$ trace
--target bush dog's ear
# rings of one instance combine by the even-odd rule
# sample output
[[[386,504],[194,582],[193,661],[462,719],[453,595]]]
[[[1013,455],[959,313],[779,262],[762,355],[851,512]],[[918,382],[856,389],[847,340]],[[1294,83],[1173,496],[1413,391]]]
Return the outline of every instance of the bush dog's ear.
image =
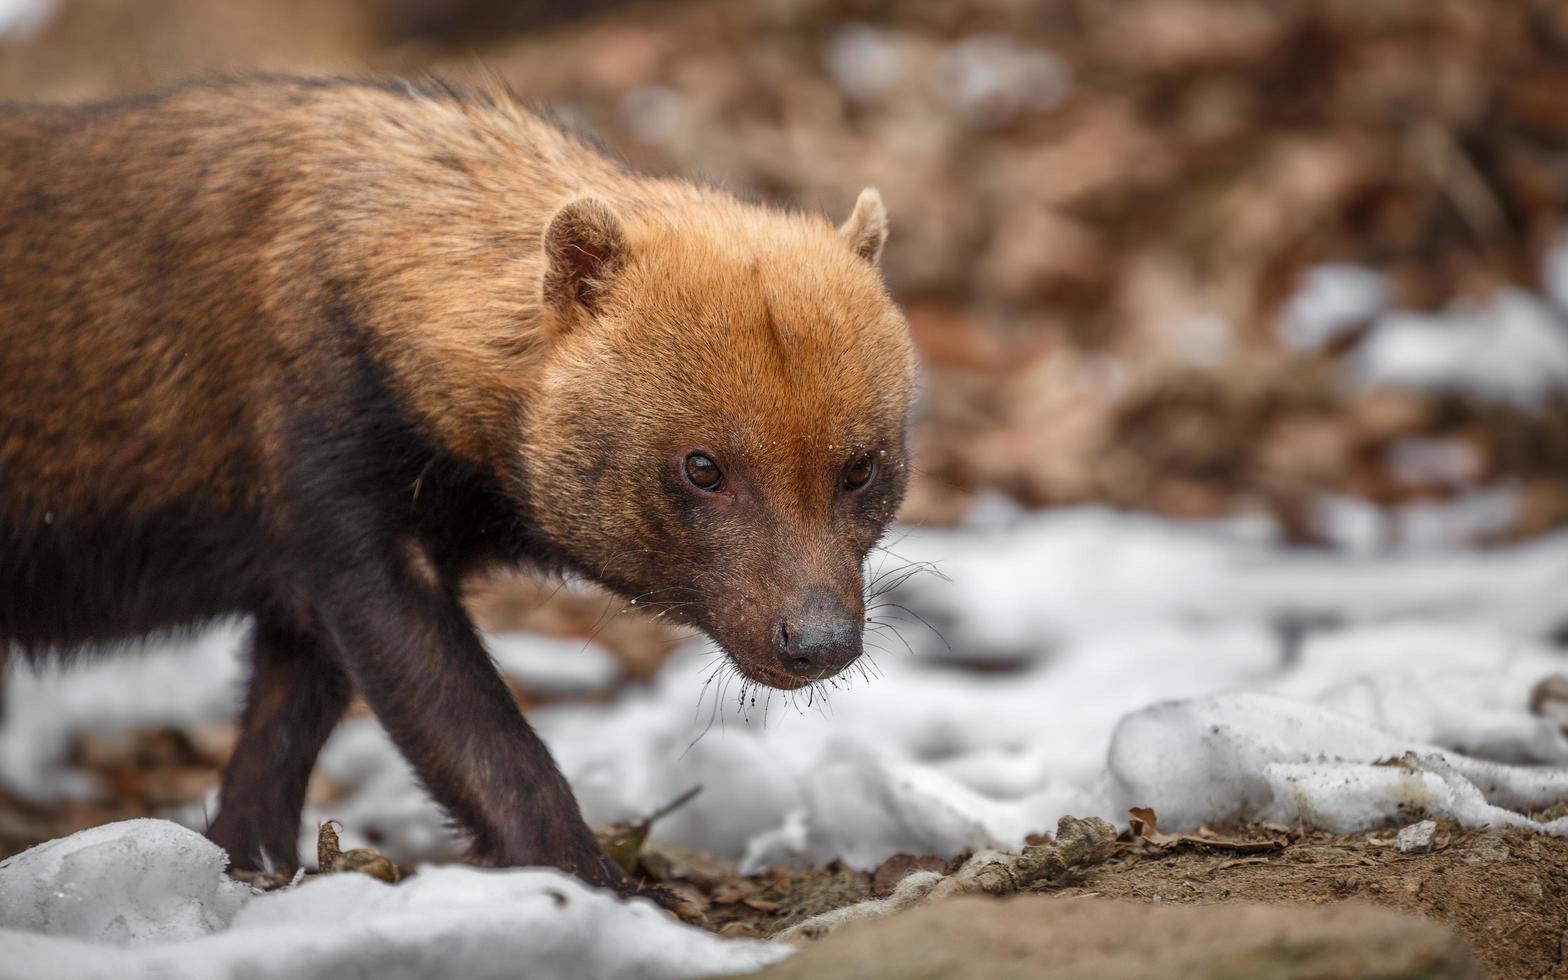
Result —
[[[865,188],[860,192],[851,215],[838,229],[839,233],[856,253],[874,265],[878,264],[889,231],[886,211],[878,191],[874,188]]]
[[[549,222],[542,237],[545,263],[542,285],[544,304],[556,313],[557,324],[567,329],[579,316],[596,314],[611,280],[626,259],[626,243],[620,221],[606,204],[597,198],[582,197],[562,205]]]

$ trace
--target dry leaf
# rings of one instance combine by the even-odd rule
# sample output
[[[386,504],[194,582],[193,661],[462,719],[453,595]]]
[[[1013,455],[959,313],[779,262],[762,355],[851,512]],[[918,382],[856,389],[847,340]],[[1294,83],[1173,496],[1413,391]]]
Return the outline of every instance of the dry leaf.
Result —
[[[1165,851],[1184,845],[1195,846],[1208,849],[1253,853],[1280,850],[1287,846],[1279,840],[1244,841],[1227,839],[1214,834],[1206,828],[1200,828],[1199,834],[1167,834],[1159,831],[1155,810],[1145,807],[1134,807],[1129,810],[1130,817],[1129,824],[1134,841],[1141,842],[1156,850]]]
[[[701,792],[702,787],[698,785],[687,790],[673,800],[640,821],[616,823],[595,832],[601,847],[616,865],[628,876],[637,876],[642,852],[652,826],[655,822],[690,802]]]
[[[356,848],[345,852],[340,849],[340,843],[335,821],[329,820],[321,823],[318,828],[318,873],[355,872],[369,875],[386,882],[394,884],[401,880],[401,873],[397,865],[384,855],[370,848]]]
[[[747,898],[741,903],[754,910],[764,912],[774,912],[783,907],[780,902],[757,898]]]

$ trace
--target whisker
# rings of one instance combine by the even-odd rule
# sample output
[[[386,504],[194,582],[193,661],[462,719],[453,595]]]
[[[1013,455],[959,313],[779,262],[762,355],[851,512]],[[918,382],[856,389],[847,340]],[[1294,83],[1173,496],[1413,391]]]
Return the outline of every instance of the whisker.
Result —
[[[703,701],[709,689],[723,666],[721,662],[714,662],[702,669],[709,671],[707,676],[700,688],[697,703],[693,717],[693,724],[697,723]]]
[[[889,631],[899,642],[903,644],[906,650],[911,656],[915,656],[915,652],[911,645],[894,624],[875,618],[869,618],[868,620],[874,627]]]
[[[945,578],[942,574],[931,567],[923,565],[904,566],[889,573],[884,579],[880,580],[872,587],[869,598],[877,599],[896,591],[917,575],[927,573]]]
[[[904,605],[896,603],[882,603],[867,611],[869,612],[884,608],[892,608],[901,610],[911,616],[935,635],[943,642],[949,653],[953,652],[951,646],[941,632],[929,623],[926,619]]]
[[[683,759],[712,729],[716,718],[720,719],[722,732],[722,720],[719,715],[722,704],[722,687],[728,682],[729,674],[724,672],[734,670],[733,665],[726,658],[718,664],[705,682],[699,696],[697,713],[700,714],[701,701],[717,675],[724,673],[724,680],[720,682],[720,687],[715,689],[714,705],[707,723],[702,730],[688,745],[679,758]]]
[[[930,573],[946,581],[952,580],[940,571],[936,563],[928,561],[906,561],[902,565],[881,572],[867,584],[868,588],[882,593],[896,588],[915,575],[923,573]],[[888,579],[898,577],[891,584],[883,585]]]

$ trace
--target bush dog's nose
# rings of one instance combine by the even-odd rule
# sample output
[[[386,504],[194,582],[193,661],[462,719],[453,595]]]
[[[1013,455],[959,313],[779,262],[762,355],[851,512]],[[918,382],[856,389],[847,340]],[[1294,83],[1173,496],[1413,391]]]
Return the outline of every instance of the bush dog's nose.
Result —
[[[816,679],[833,675],[855,660],[862,651],[860,618],[849,610],[839,601],[821,593],[813,593],[806,596],[795,613],[781,619],[775,624],[773,642],[780,663],[784,669],[797,676]]]

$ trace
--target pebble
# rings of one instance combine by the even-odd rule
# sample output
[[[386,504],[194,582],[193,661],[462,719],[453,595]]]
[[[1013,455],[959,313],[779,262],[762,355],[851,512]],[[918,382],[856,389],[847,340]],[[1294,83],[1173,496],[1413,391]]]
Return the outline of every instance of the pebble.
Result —
[[[1500,835],[1494,834],[1486,834],[1477,839],[1466,856],[1466,861],[1470,863],[1490,863],[1504,861],[1510,857],[1510,851]]]
[[[1405,827],[1398,832],[1396,839],[1396,848],[1400,854],[1428,853],[1433,850],[1437,823],[1432,820],[1424,820]]]

